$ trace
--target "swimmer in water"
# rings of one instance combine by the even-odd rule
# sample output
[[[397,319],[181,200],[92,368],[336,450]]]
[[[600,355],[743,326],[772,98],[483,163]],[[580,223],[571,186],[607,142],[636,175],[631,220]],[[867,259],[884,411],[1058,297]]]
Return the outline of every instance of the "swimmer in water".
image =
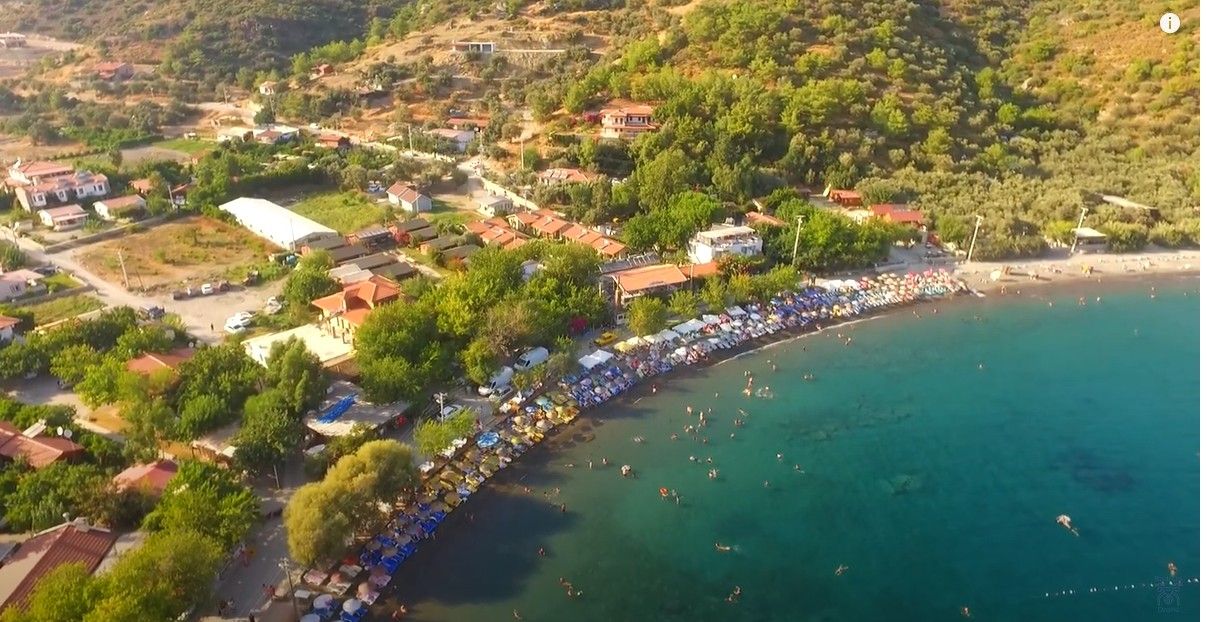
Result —
[[[728,545],[723,545],[718,542],[714,543],[715,549],[719,552],[728,552],[732,550],[732,547]]]
[[[834,574],[837,576],[841,576],[850,568],[845,565],[839,565],[835,570]]]
[[[794,471],[799,472],[797,473],[802,472],[799,464],[795,464],[797,465],[794,465]]]
[[[764,480],[763,485],[764,488],[768,488],[770,487],[769,480]]]
[[[971,618],[972,616],[969,607],[965,606],[964,605],[961,609],[961,615],[966,618]]]
[[[777,461],[781,461],[782,463],[783,458],[783,454],[781,453],[777,453],[776,456]]]
[[[726,602],[731,603],[735,603],[741,595],[741,590],[740,586],[735,586],[730,595],[726,598]]]
[[[670,436],[670,440],[674,441],[678,439],[678,434],[676,433],[672,433]]]
[[[1178,569],[1176,565],[1172,561],[1168,563],[1167,568],[1171,577],[1176,577]]]

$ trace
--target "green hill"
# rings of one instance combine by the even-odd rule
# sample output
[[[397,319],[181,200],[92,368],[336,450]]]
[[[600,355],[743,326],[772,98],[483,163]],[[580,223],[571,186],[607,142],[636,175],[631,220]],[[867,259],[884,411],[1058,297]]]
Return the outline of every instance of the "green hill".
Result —
[[[373,17],[390,18],[405,0],[240,0],[232,2],[214,2],[207,0],[44,0],[20,3],[0,15],[0,31],[11,30],[91,42],[104,41],[113,52],[135,61],[164,60],[169,74],[192,78],[233,74],[241,67],[260,69],[284,65],[292,55],[329,42],[364,36]]]

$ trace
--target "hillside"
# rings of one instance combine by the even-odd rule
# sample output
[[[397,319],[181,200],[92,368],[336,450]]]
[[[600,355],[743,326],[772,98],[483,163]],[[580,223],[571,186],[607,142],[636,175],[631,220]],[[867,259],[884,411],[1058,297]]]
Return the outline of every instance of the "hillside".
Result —
[[[0,14],[0,31],[20,31],[100,44],[114,55],[136,62],[166,61],[167,73],[193,79],[213,75],[231,76],[240,68],[262,69],[282,65],[294,54],[334,40],[353,39],[364,35],[372,18],[391,18],[404,0],[242,0],[220,4],[204,0],[41,0],[37,2],[6,2]]]

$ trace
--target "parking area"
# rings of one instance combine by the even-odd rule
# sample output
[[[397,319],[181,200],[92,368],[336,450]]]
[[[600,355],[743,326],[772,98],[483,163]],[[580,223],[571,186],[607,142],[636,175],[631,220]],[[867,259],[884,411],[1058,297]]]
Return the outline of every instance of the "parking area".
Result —
[[[284,285],[284,280],[280,280],[252,288],[233,286],[231,291],[181,300],[172,300],[170,294],[160,294],[152,297],[168,312],[180,315],[190,333],[204,337],[207,341],[220,340],[225,334],[223,327],[228,318],[241,311],[257,313],[262,310],[268,298],[279,295]]]

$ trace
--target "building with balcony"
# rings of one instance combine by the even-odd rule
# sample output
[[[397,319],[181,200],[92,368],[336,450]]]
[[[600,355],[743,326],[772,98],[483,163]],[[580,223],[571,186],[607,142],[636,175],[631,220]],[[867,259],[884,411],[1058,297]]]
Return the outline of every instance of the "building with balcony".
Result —
[[[725,255],[736,255],[747,257],[761,255],[763,248],[763,241],[752,227],[744,226],[724,226],[697,233],[690,241],[688,247],[688,258],[695,264],[704,264],[712,262]]]
[[[19,160],[9,168],[5,185],[6,189],[14,194],[17,200],[26,211],[33,212],[39,209],[77,202],[81,200],[106,196],[111,190],[108,178],[102,174],[95,174],[89,171],[76,171],[73,167],[56,162],[36,161],[25,163]]]
[[[605,109],[600,112],[601,129],[600,134],[601,138],[623,140],[630,140],[643,133],[653,131],[658,128],[653,122],[653,107],[648,105],[640,104]]]

